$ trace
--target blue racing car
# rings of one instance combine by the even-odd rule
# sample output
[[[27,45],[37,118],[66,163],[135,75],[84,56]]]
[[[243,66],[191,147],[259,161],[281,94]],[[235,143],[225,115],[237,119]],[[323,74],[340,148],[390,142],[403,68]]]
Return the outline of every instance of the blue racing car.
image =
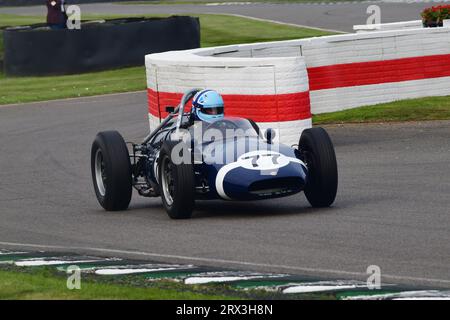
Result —
[[[152,197],[161,196],[163,204],[169,216],[174,219],[190,218],[197,200],[205,199],[242,200],[246,201],[282,197],[304,191],[307,199],[313,207],[328,207],[334,202],[337,192],[338,178],[336,158],[332,142],[324,129],[317,127],[303,131],[299,140],[298,146],[289,146],[275,142],[276,131],[268,128],[263,134],[256,123],[250,119],[231,117],[225,117],[223,99],[216,91],[193,89],[185,93],[177,107],[166,107],[169,114],[140,144],[131,143],[129,148],[118,131],[105,131],[98,133],[93,143],[91,153],[91,163],[92,175],[96,197],[103,208],[108,211],[125,210],[130,204],[133,186],[141,196]],[[186,105],[192,100],[191,110],[187,111]]]

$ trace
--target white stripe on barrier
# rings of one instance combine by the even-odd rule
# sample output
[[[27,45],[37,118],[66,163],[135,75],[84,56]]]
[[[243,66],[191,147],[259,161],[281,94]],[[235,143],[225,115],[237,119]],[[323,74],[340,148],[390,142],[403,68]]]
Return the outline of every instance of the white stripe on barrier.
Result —
[[[247,66],[245,61],[239,65],[235,64],[228,66],[224,65],[212,66],[196,66],[173,63],[173,65],[162,65],[151,63],[147,63],[147,87],[161,92],[178,93],[182,93],[194,87],[207,88],[215,88],[220,89],[220,93],[225,94],[280,94],[302,92],[308,91],[308,80],[305,62],[303,57],[291,57],[282,61],[271,60],[266,60],[259,65]]]
[[[306,60],[307,67],[313,67],[340,64],[375,61],[380,61],[393,59],[450,53],[450,28],[427,28],[430,29],[437,29],[426,33],[427,29],[418,29],[398,31],[382,31],[367,33],[370,37],[361,37],[367,34],[353,34],[354,38],[349,38],[349,35],[335,36],[333,37],[343,37],[338,41],[332,41],[328,42],[318,41],[313,41],[309,44],[305,44],[302,50]]]
[[[310,92],[311,104],[311,110],[312,114],[317,114],[338,111],[357,107],[365,105],[374,105],[399,100],[417,98],[429,96],[443,96],[450,95],[450,77],[439,78],[399,82],[341,88],[319,90]]]
[[[391,30],[397,30],[408,29],[421,28],[422,26],[422,20],[414,20],[412,21],[406,21],[390,23],[371,24],[361,25],[355,25],[353,26],[353,30],[357,32],[364,32],[377,31],[384,30],[382,31]]]

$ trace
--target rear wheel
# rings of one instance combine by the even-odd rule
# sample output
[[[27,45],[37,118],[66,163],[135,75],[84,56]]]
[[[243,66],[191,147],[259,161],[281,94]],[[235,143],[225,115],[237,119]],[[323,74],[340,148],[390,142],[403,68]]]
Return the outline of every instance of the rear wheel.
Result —
[[[186,219],[191,218],[195,203],[195,182],[192,161],[189,163],[177,163],[180,161],[173,161],[172,156],[172,151],[177,144],[183,142],[173,141],[165,141],[161,148],[158,166],[160,191],[163,204],[170,218],[175,219]],[[180,152],[187,152],[188,148],[182,148]]]
[[[92,145],[91,154],[91,169],[93,182],[96,196],[101,206],[108,211],[114,211],[127,209],[131,199],[132,193],[132,184],[131,167],[128,150],[125,142],[120,134],[116,131],[106,131],[98,133]]]
[[[299,149],[308,169],[308,174],[307,183],[305,187],[305,194],[310,204],[314,207],[329,207],[334,201],[337,193],[338,179],[337,163],[334,148],[331,140],[328,134],[323,128],[318,127],[304,130],[299,141]]]

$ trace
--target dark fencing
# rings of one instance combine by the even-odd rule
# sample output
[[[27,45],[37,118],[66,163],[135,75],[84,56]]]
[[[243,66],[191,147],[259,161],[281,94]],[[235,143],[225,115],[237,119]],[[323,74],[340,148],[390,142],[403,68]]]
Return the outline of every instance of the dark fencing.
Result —
[[[27,27],[4,29],[4,70],[6,75],[24,76],[29,75],[53,75],[70,74],[103,70],[121,67],[144,65],[145,54],[174,50],[192,49],[200,47],[200,24],[198,18],[183,16],[174,16],[166,18],[132,18],[108,20],[101,22],[82,23],[81,30],[51,30],[41,25]]]

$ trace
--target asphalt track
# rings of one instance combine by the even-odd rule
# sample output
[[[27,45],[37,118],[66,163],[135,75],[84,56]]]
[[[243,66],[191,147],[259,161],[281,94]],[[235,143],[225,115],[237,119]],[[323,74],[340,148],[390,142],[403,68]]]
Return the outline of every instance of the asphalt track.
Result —
[[[335,207],[325,210],[310,209],[303,195],[280,199],[249,203],[219,202],[199,202],[193,219],[189,221],[171,221],[163,210],[159,199],[146,199],[135,196],[129,211],[112,213],[102,211],[96,201],[91,183],[89,161],[90,144],[98,130],[119,129],[128,140],[140,140],[147,132],[145,92],[0,107],[0,247],[26,247],[45,250],[86,252],[153,260],[191,262],[198,264],[294,273],[335,278],[366,278],[365,271],[369,265],[380,265],[384,281],[449,288],[450,284],[450,122],[330,126],[328,129],[335,143],[339,162],[340,184]],[[335,30],[350,31],[353,25],[365,23],[367,3],[357,4],[291,4],[277,5],[265,4],[214,6],[126,6],[110,4],[82,5],[83,12],[107,14],[180,13],[229,13]],[[417,19],[417,13],[428,4],[402,4],[382,3],[382,22]],[[27,14],[45,14],[43,6],[42,7],[0,8],[0,12]]]
[[[44,250],[87,252],[169,262],[173,261],[192,262],[198,265],[224,266],[252,270],[284,272],[338,278],[364,279],[368,265],[380,265],[384,281],[450,288],[450,196],[450,121],[417,123],[329,126],[328,130],[335,143],[339,165],[340,182],[337,200],[333,208],[316,210],[310,208],[303,194],[281,199],[247,203],[216,201],[200,201],[192,219],[185,221],[170,220],[162,208],[160,199],[147,199],[134,196],[129,211],[109,213],[102,210],[95,199],[90,174],[90,147],[95,134],[100,130],[117,129],[129,140],[140,141],[148,130],[146,116],[147,112],[145,92],[132,93],[0,107],[0,247],[27,247]]]
[[[291,3],[279,4],[261,3],[230,5],[122,5],[115,3],[101,3],[80,5],[83,14],[177,14],[188,13],[192,14],[207,13],[223,13],[243,15],[256,18],[274,20],[281,22],[347,32],[351,32],[353,25],[365,24],[369,15],[365,12],[370,4],[378,4],[381,9],[381,22],[385,23],[420,19],[420,13],[425,7],[440,4],[436,2],[400,3],[393,1],[393,3],[380,1],[355,3],[351,2],[337,3],[315,3],[311,4]],[[0,13],[41,15],[46,14],[46,8],[41,6],[0,8]]]

